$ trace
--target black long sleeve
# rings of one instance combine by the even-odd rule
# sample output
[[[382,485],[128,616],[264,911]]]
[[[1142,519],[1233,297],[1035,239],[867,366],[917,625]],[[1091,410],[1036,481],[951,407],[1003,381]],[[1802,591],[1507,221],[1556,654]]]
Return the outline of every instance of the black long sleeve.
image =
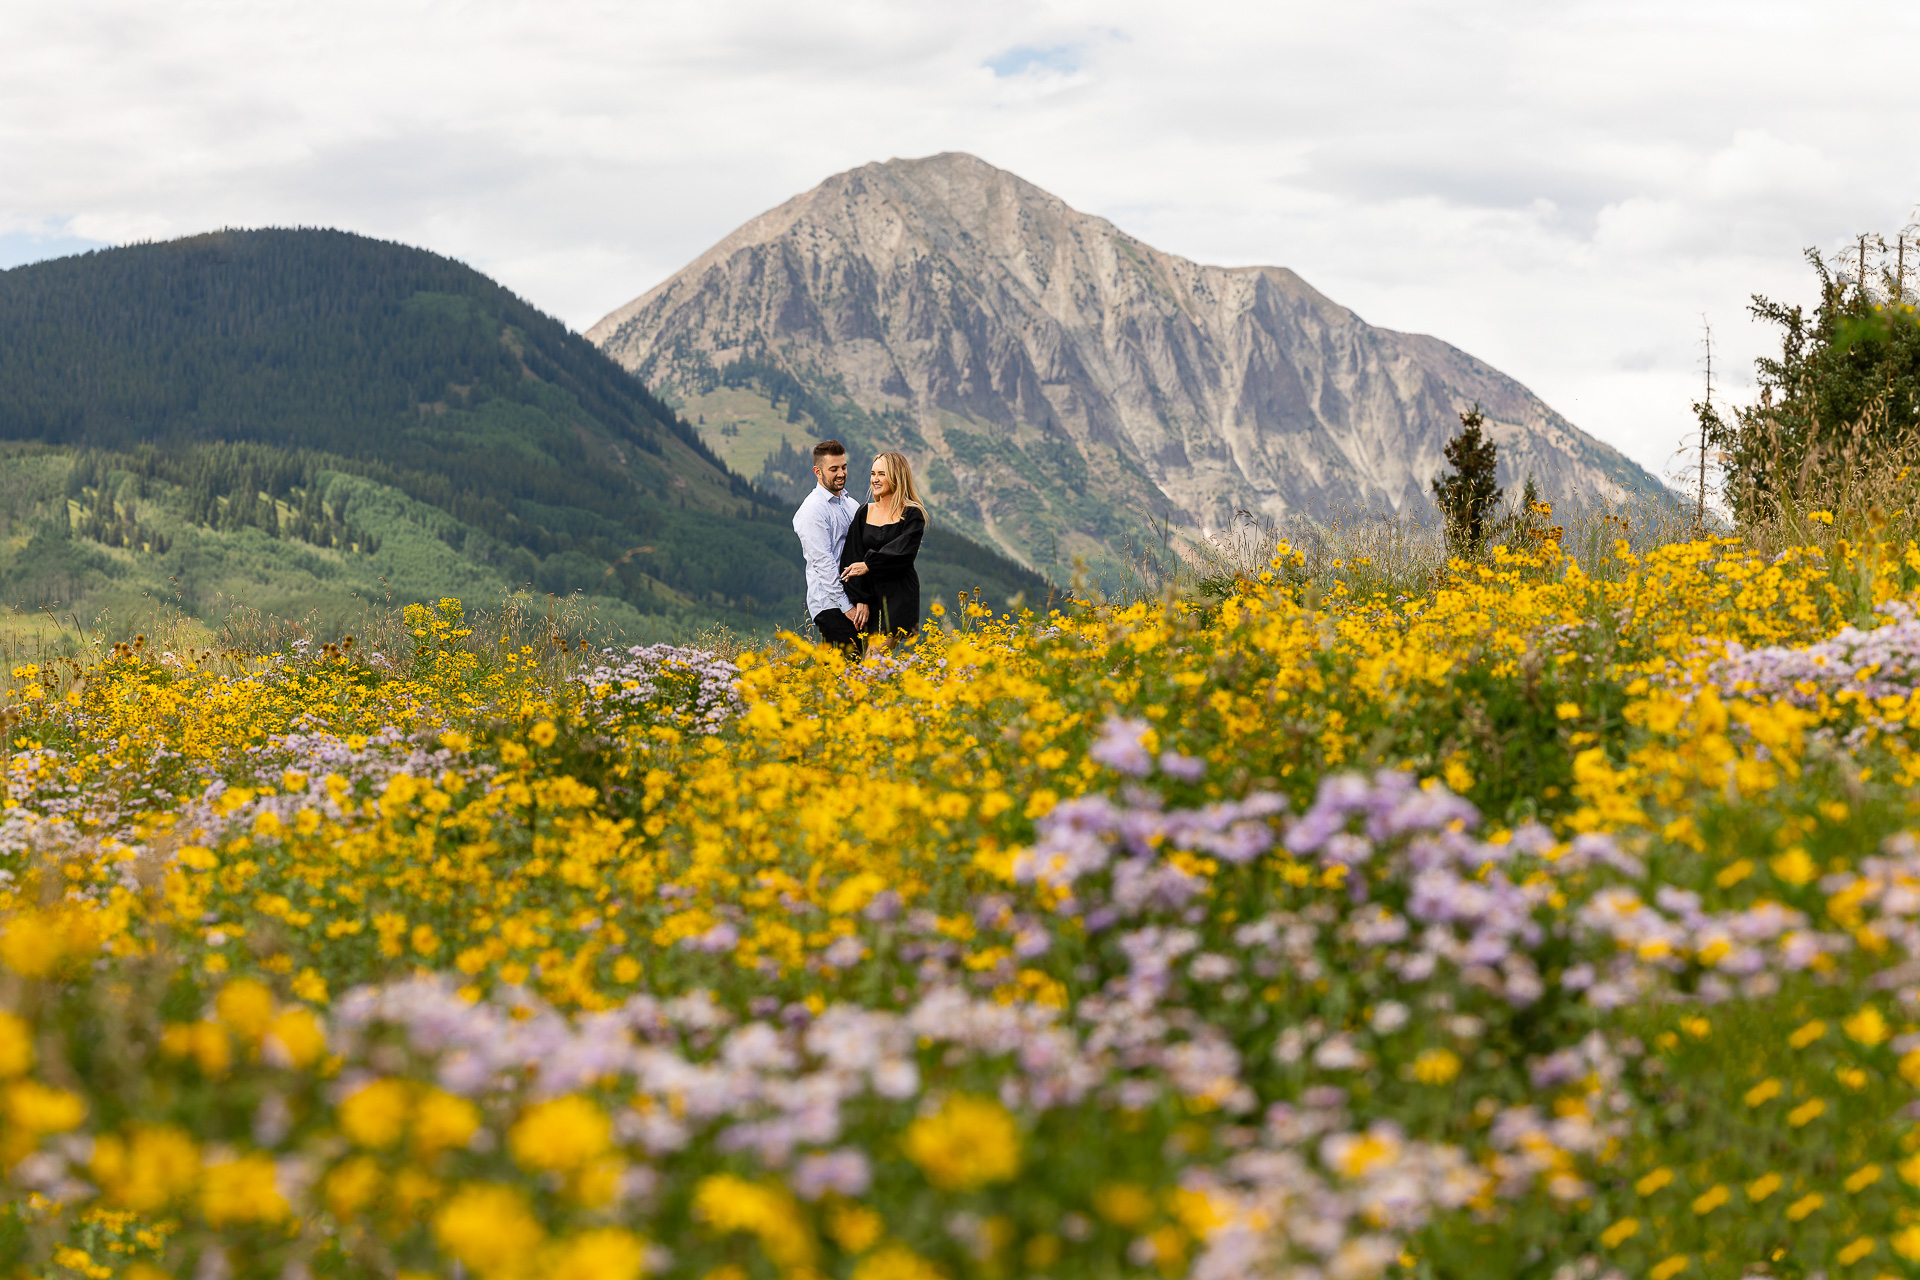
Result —
[[[926,528],[926,521],[919,511],[908,507],[896,525],[884,530],[885,540],[875,545],[868,546],[863,557],[871,571],[890,576],[914,565]],[[871,545],[873,531],[869,528],[863,532],[866,539]]]
[[[914,563],[927,527],[924,513],[909,507],[898,522],[877,528],[868,525],[869,506],[863,504],[855,513],[840,561],[842,569],[863,561],[869,572],[843,580],[850,602],[868,604],[873,614],[865,630],[871,633],[910,633],[918,629],[920,618],[920,587]]]
[[[843,571],[850,566],[865,559],[864,545],[866,533],[867,504],[862,504],[857,508],[845,540],[839,566]],[[841,580],[850,603],[874,605],[876,600],[869,574]]]

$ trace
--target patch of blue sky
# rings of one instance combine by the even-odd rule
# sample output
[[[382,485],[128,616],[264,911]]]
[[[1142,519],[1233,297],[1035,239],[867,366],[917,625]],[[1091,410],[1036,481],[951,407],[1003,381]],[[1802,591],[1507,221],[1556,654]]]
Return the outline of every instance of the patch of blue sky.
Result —
[[[998,77],[1007,78],[1039,71],[1049,71],[1065,75],[1079,70],[1079,50],[1076,46],[1064,45],[1044,48],[1022,45],[1012,47],[987,59],[984,64]]]
[[[54,258],[77,254],[110,246],[105,242],[71,235],[18,231],[0,232],[0,270]]]

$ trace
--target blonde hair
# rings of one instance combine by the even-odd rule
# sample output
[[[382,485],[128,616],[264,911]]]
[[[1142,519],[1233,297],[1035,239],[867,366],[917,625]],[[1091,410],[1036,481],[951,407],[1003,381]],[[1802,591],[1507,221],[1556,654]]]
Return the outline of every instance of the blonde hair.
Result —
[[[920,497],[910,464],[905,455],[896,451],[888,451],[876,456],[875,463],[888,477],[891,487],[887,500],[891,512],[896,519],[903,515],[906,507],[910,506],[919,510],[923,518],[930,522],[930,517]]]

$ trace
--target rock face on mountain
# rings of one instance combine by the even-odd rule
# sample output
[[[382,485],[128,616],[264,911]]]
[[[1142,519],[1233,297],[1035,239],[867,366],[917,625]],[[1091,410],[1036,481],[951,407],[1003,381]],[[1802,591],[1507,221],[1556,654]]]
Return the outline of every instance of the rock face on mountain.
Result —
[[[1203,533],[1224,526],[1237,508],[1277,517],[1423,507],[1460,412],[1478,401],[1499,446],[1503,484],[1532,473],[1548,497],[1660,488],[1649,474],[1573,426],[1512,379],[1440,340],[1374,328],[1282,267],[1207,267],[1159,251],[1019,178],[966,154],[870,164],[836,176],[743,226],[677,274],[594,325],[586,336],[657,389],[686,397],[714,389],[734,361],[786,371],[813,393],[861,408],[866,448],[902,447],[922,466],[934,509],[1030,563],[1122,541],[1158,517]]]

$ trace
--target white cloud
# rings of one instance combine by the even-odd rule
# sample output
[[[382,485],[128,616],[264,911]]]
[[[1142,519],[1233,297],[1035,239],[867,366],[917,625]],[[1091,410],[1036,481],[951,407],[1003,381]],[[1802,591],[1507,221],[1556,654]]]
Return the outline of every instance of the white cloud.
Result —
[[[1749,293],[1808,296],[1800,249],[1899,226],[1917,196],[1900,158],[1919,115],[1901,74],[1920,43],[1920,10],[1892,3],[1352,0],[1340,5],[1182,0],[985,0],[969,5],[897,0],[594,2],[179,0],[162,7],[125,0],[1,1],[9,37],[0,51],[0,263],[110,241],[257,224],[335,225],[423,245],[469,261],[579,328],[642,291],[746,219],[839,170],[871,160],[968,149],[1173,252],[1220,263],[1284,263],[1376,324],[1436,333],[1523,379],[1571,418],[1658,470],[1692,421],[1701,315],[1711,318],[1731,387],[1769,339],[1743,313]]]

